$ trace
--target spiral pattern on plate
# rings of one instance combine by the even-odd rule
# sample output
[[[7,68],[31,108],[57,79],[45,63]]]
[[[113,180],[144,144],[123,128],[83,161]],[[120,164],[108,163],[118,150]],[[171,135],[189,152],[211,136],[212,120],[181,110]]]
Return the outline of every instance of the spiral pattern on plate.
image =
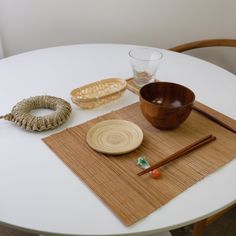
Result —
[[[106,120],[108,121],[103,121],[97,124],[88,131],[87,137],[87,141],[90,146],[97,151],[109,154],[121,154],[132,151],[140,145],[143,139],[143,135],[142,131],[138,126],[131,122],[124,120]]]

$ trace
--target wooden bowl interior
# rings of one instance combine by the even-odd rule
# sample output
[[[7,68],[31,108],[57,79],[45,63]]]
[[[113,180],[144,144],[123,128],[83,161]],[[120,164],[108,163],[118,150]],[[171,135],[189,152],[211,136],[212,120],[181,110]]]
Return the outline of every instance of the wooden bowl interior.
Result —
[[[194,101],[195,97],[194,93],[189,89],[181,85],[173,83],[165,82],[154,82],[156,83],[152,83],[148,84],[141,88],[140,93],[141,97],[147,101],[153,104],[164,107],[173,108],[184,106],[190,104]]]

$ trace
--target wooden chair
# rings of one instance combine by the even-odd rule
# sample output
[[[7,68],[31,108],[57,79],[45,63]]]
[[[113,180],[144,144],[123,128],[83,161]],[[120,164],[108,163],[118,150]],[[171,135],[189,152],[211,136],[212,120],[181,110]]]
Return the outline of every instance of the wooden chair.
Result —
[[[236,207],[236,204],[233,204],[233,205],[218,213],[210,217],[200,221],[194,224],[193,228],[193,232],[192,236],[203,236],[204,234],[204,232],[207,226],[212,223],[231,210]]]
[[[209,40],[204,40],[196,41],[180,45],[174,47],[169,49],[170,50],[177,52],[183,52],[194,49],[208,47],[224,46],[225,47],[236,47],[236,39],[207,39]]]
[[[231,72],[232,73],[236,74],[236,65],[235,61],[236,57],[235,55],[236,49],[231,47],[236,47],[236,39],[211,39],[207,40],[204,40],[192,42],[184,44],[171,48],[169,49],[178,52],[185,52],[190,55],[193,56],[197,57],[210,62],[219,66]],[[195,50],[198,49],[200,50]]]
[[[194,49],[208,47],[224,46],[225,47],[236,47],[236,39],[207,39],[209,40],[204,40],[196,41],[180,45],[169,49],[170,50],[177,52],[183,52]],[[210,224],[226,213],[233,208],[236,207],[236,204],[233,204],[232,206],[208,218],[202,220],[194,224],[193,232],[192,236],[202,236],[204,235],[204,231],[209,224]]]

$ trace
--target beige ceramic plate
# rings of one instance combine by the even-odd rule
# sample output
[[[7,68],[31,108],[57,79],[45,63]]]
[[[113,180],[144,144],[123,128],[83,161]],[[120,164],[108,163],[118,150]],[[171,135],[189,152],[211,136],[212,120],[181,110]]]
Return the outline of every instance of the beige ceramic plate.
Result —
[[[110,154],[117,155],[127,153],[134,150],[142,143],[143,137],[143,133],[141,129],[135,124],[131,122],[124,120],[107,120],[98,123],[89,130],[87,134],[87,143],[95,150],[106,154]]]

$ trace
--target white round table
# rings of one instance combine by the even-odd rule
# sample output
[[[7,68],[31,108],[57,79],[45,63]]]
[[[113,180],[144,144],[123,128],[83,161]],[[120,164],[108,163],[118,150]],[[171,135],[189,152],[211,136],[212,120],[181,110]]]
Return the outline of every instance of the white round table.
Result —
[[[25,131],[11,122],[0,120],[0,223],[44,234],[50,233],[70,235],[125,235],[138,233],[140,235],[162,232],[195,222],[212,214],[234,203],[236,199],[236,160],[232,162],[196,184],[150,215],[132,226],[126,227],[98,197],[68,168],[59,159],[42,141],[42,138],[71,126],[77,125],[100,115],[138,101],[137,96],[127,91],[123,97],[117,101],[103,107],[91,110],[79,110],[74,104],[72,116],[69,121],[58,129],[40,133],[34,133]],[[61,97],[70,102],[70,91],[75,88],[88,83],[110,77],[129,78],[132,74],[127,52],[135,45],[98,44],[98,45],[85,44],[44,49],[22,54],[4,59],[0,61],[0,115],[8,113],[15,104],[22,99],[32,96],[46,94]],[[160,80],[180,83],[189,87],[194,90],[197,100],[231,117],[236,118],[236,108],[232,102],[236,100],[236,76],[212,64],[189,56],[159,49],[163,52],[164,57],[157,74]]]

